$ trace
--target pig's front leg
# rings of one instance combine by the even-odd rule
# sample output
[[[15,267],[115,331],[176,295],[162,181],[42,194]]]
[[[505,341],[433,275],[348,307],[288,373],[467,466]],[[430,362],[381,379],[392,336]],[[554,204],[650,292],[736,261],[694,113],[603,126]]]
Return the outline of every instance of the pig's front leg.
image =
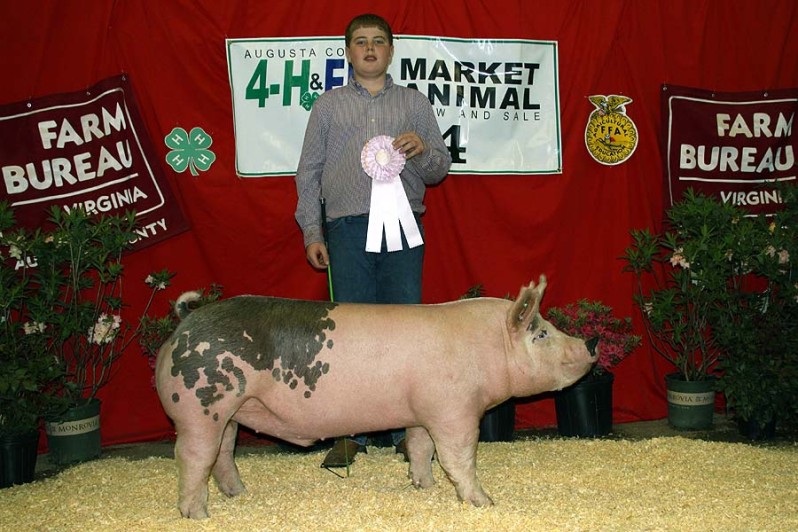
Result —
[[[410,462],[409,473],[413,486],[417,488],[428,488],[434,485],[431,464],[435,446],[427,430],[423,427],[414,427],[406,429],[408,455]]]
[[[467,427],[459,422],[460,430],[449,428],[442,430],[429,429],[435,445],[440,464],[455,487],[459,500],[468,502],[477,507],[493,505],[493,501],[484,491],[476,475],[476,455],[479,432],[479,419],[468,421]]]
[[[230,420],[225,427],[217,460],[213,467],[212,474],[220,490],[226,495],[230,497],[236,496],[245,492],[246,488],[240,478],[239,472],[234,460],[234,455],[238,426],[237,422]]]

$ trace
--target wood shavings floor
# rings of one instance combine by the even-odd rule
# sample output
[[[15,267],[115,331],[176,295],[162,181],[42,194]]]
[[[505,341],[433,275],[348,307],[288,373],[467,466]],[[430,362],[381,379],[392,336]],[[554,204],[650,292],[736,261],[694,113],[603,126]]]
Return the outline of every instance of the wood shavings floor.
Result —
[[[618,437],[619,426],[611,439],[566,439],[523,435],[515,442],[480,443],[478,460],[480,479],[497,506],[481,510],[457,503],[453,487],[435,462],[436,486],[427,490],[413,490],[406,476],[407,466],[390,448],[370,448],[367,455],[359,455],[347,478],[340,478],[319,467],[325,450],[302,453],[281,452],[276,446],[241,446],[237,462],[249,493],[229,500],[211,485],[209,507],[210,519],[198,522],[181,519],[176,508],[176,468],[167,441],[147,457],[105,448],[101,459],[57,471],[43,471],[35,482],[0,491],[0,530],[140,530],[145,531],[216,530],[228,532],[240,530],[470,530],[770,530],[798,531],[798,444],[786,442],[774,445],[756,445],[726,441],[709,441],[688,433],[635,439]]]

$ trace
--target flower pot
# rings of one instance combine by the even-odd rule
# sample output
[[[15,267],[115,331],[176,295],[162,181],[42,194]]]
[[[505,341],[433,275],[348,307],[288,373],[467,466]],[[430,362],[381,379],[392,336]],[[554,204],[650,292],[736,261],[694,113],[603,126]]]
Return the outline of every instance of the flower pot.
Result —
[[[514,432],[515,414],[515,401],[511,399],[487,411],[480,422],[480,430],[479,441],[485,442],[508,441],[512,441]]]
[[[743,436],[752,441],[763,441],[772,439],[775,437],[776,427],[776,419],[774,418],[762,425],[756,417],[748,419],[738,418],[737,422],[739,433]]]
[[[48,420],[45,424],[45,429],[47,436],[49,459],[55,465],[65,465],[87,461],[99,457],[101,452],[100,431],[100,410],[101,402],[97,399],[92,399],[85,404],[70,408],[67,412],[56,420]]]
[[[5,488],[13,485],[27,483],[33,481],[38,452],[38,445],[40,434],[38,429],[25,433],[0,436],[0,488]]]
[[[715,380],[711,378],[706,380],[687,381],[679,374],[675,373],[665,376],[667,395],[669,424],[674,428],[684,430],[701,430],[711,428],[713,421],[715,394]]]
[[[560,435],[568,437],[595,437],[610,434],[612,427],[612,388],[614,380],[614,375],[608,371],[596,376],[589,375],[571,386],[556,393],[555,398],[558,431]]]

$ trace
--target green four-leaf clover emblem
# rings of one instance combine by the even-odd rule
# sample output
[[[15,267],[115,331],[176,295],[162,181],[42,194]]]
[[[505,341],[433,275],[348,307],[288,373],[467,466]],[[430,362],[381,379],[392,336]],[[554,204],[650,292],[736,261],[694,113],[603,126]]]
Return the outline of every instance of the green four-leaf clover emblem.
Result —
[[[310,93],[312,92],[306,92],[301,95],[300,100],[300,105],[308,111],[310,111],[313,105],[318,98],[320,93],[316,92]]]
[[[182,173],[189,167],[193,176],[199,176],[197,169],[207,171],[216,159],[215,155],[209,148],[213,142],[211,137],[202,128],[194,127],[188,134],[183,128],[175,127],[165,138],[165,145],[172,150],[166,156],[167,163],[177,172]]]

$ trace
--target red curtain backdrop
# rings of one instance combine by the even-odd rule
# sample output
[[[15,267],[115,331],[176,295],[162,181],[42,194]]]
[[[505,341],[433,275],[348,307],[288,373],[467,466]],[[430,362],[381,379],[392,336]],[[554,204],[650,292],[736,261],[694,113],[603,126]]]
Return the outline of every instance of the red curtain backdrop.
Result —
[[[425,220],[427,243],[423,296],[426,304],[456,299],[474,284],[482,283],[488,295],[502,297],[544,273],[550,278],[543,309],[584,298],[599,299],[632,318],[640,331],[640,317],[632,302],[633,279],[619,259],[628,245],[630,228],[660,227],[663,179],[659,147],[661,85],[672,84],[729,92],[798,87],[798,4],[792,0],[564,0],[553,2],[520,0],[378,1],[118,0],[2,1],[0,27],[4,44],[0,53],[0,104],[85,88],[106,77],[128,73],[160,162],[192,229],[130,256],[126,264],[131,317],[144,307],[144,292],[133,288],[151,271],[167,268],[178,273],[165,297],[175,299],[182,291],[220,283],[226,296],[250,293],[319,300],[327,298],[325,274],[314,272],[305,261],[301,235],[293,217],[296,193],[292,177],[241,179],[235,175],[233,119],[224,38],[341,35],[351,16],[368,11],[384,15],[396,33],[454,37],[553,40],[559,43],[559,74],[564,172],[560,175],[533,176],[455,175],[429,191]],[[101,392],[103,444],[150,440],[173,434],[151,384],[151,371],[136,345],[124,354],[115,379]],[[664,375],[672,369],[645,345],[615,369],[614,423],[665,417]],[[631,159],[617,166],[604,166],[592,160],[584,145],[585,126],[593,107],[588,96],[618,94],[634,99],[625,109],[638,128],[639,144]],[[187,130],[199,126],[212,137],[217,160],[208,172],[176,174],[165,162],[164,136],[177,126]],[[519,403],[516,424],[520,428],[555,424],[552,397],[537,397]]]

